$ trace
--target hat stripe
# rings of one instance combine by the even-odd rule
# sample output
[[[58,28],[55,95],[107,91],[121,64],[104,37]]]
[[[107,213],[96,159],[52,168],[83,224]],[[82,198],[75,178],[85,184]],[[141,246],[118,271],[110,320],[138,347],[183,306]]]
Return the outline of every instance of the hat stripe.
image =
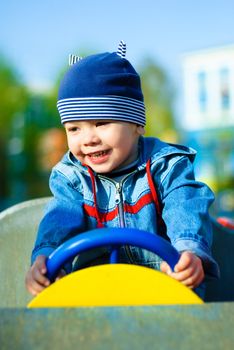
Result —
[[[74,107],[75,108],[72,108],[60,110],[60,115],[63,116],[71,114],[77,114],[77,115],[81,114],[100,113],[105,113],[108,111],[112,111],[112,113],[123,113],[121,114],[127,113],[131,114],[133,113],[140,116],[144,115],[143,113],[133,109],[127,108],[123,108],[119,107],[117,108],[115,107],[107,108],[103,106],[104,107],[96,107],[80,108],[78,109]]]
[[[128,104],[137,105],[135,106],[140,107],[144,106],[144,103],[141,101],[131,98],[123,96],[121,96],[107,95],[107,96],[87,97],[83,97],[67,98],[58,100],[58,101],[57,105],[64,104],[71,104],[71,102],[82,103],[87,101],[88,104],[89,100],[92,104],[92,102],[101,101],[113,103],[113,100],[115,103],[119,103],[117,102],[124,104],[124,103]]]
[[[98,108],[106,108],[110,107],[120,109],[118,108],[129,109],[136,111],[138,110],[142,113],[146,112],[145,111],[145,108],[143,103],[135,104],[131,102],[127,101],[127,102],[123,101],[113,100],[104,100],[94,101],[90,100],[86,102],[87,101],[79,100],[67,101],[67,99],[65,100],[60,100],[57,105],[60,112],[64,110],[70,110],[79,108],[80,109],[87,109],[96,108],[96,107],[98,103]]]
[[[58,109],[61,117],[62,123],[66,122],[66,121],[90,119],[109,119],[130,121],[141,125],[145,125],[145,110],[144,103],[130,98],[121,97],[117,96],[107,96],[109,97],[83,98],[71,98],[59,100],[57,104]]]
[[[69,65],[71,66],[76,63],[80,61],[81,59],[82,61],[82,57],[71,54],[69,56]]]
[[[131,116],[135,116],[135,118],[139,118],[143,120],[144,118],[143,116],[139,114],[137,116],[136,113],[127,112],[112,110],[105,110],[101,111],[97,110],[93,110],[89,111],[78,111],[80,112],[75,111],[67,113],[63,113],[62,118],[71,116],[72,119],[74,119],[74,117],[79,117],[86,116],[86,118],[87,120],[90,115],[91,117],[95,115],[98,116],[107,116],[105,115],[111,116],[111,115],[115,116],[121,115],[125,116],[126,115]]]
[[[71,121],[78,120],[105,119],[110,119],[119,120],[119,119],[123,120],[127,119],[131,119],[131,121],[137,124],[145,125],[145,117],[143,116],[138,116],[135,114],[131,113],[127,113],[112,111],[105,111],[100,112],[96,111],[92,111],[91,113],[86,112],[74,113],[64,114],[61,118],[62,123],[69,120]]]
[[[131,116],[120,114],[122,115],[104,114],[106,115],[100,114],[102,115],[97,115],[91,114],[93,115],[82,115],[78,117],[76,116],[74,116],[74,118],[70,117],[72,116],[60,118],[63,124],[67,122],[78,121],[97,120],[103,120],[105,119],[110,120],[127,122],[142,125],[140,126],[145,126],[145,120],[142,118],[136,118],[136,116]]]
[[[119,44],[118,50],[117,51],[117,55],[118,55],[122,58],[124,58],[126,55],[126,44],[122,39]]]

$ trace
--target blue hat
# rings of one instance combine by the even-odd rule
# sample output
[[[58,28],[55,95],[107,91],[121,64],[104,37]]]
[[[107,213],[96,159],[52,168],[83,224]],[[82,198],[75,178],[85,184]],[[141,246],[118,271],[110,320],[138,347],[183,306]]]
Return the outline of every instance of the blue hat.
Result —
[[[141,86],[140,77],[128,60],[124,58],[126,50],[126,46],[122,41],[117,52],[109,53],[108,52],[89,56],[83,59],[76,56],[71,56],[72,65],[65,75],[61,82],[58,97],[58,101],[57,105],[61,118],[62,123],[70,121],[106,119],[129,122],[145,126],[145,108]]]

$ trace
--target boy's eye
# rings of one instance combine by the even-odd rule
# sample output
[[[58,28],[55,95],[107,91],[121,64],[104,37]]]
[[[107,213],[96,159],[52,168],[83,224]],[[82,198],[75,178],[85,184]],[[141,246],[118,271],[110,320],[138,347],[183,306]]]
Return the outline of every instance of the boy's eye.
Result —
[[[75,132],[79,130],[79,128],[75,126],[70,126],[72,127],[68,127],[67,131],[68,129],[68,132]]]
[[[105,121],[101,121],[96,123],[96,127],[106,125],[110,123],[110,122]]]

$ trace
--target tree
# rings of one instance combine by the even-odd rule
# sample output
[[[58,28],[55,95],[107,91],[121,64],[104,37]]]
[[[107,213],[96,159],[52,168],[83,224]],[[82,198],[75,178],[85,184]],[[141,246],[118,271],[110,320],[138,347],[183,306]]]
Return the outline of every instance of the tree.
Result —
[[[15,117],[24,111],[26,107],[28,96],[27,90],[20,81],[19,77],[14,67],[12,67],[8,61],[0,54],[0,94],[1,98],[0,109],[0,165],[1,169],[0,176],[0,199],[7,197],[8,187],[8,177],[7,177],[8,159],[9,139],[11,132],[11,127],[13,123]]]
[[[9,136],[10,128],[13,119],[16,113],[24,112],[27,102],[28,98],[28,93],[26,88],[25,88],[20,80],[17,72],[3,56],[0,56],[0,94],[1,98],[0,111],[0,138],[5,139]]]
[[[173,113],[173,106],[174,91],[171,83],[166,73],[163,68],[158,65],[150,58],[145,58],[144,63],[139,70],[141,78],[142,84],[142,88],[144,95],[146,110],[147,121],[146,130],[146,134],[149,136],[155,136],[159,137],[163,139],[168,138],[175,138],[175,123]],[[171,141],[170,139],[165,141]]]

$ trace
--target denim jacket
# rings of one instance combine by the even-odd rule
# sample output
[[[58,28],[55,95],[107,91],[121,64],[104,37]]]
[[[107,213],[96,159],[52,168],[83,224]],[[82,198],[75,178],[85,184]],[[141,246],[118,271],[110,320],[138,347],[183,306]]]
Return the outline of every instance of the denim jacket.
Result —
[[[218,267],[211,255],[212,231],[208,210],[214,199],[213,193],[206,185],[195,180],[193,165],[196,152],[184,146],[168,144],[154,138],[141,137],[139,141],[139,160],[137,168],[125,176],[119,183],[101,174],[97,174],[82,164],[69,152],[63,158],[53,169],[50,178],[50,187],[54,197],[48,205],[44,216],[40,224],[35,246],[32,255],[32,263],[37,256],[42,254],[47,256],[62,243],[72,237],[82,232],[102,226],[107,227],[125,227],[141,229],[156,234],[162,234],[180,252],[188,250],[193,252],[202,259],[206,276],[218,277]],[[152,253],[136,247],[121,247],[120,262],[134,263],[159,269],[161,259]],[[87,260],[93,260],[95,264],[105,261],[108,251],[100,248],[90,253],[91,259],[85,256],[78,258],[78,267],[87,264]],[[158,196],[161,213],[161,217],[165,223],[164,232],[158,228],[161,224],[160,215],[157,215],[157,206],[152,194],[152,187],[149,183],[149,175],[146,170],[147,164],[150,165],[150,176]],[[89,265],[93,264],[89,261]]]

